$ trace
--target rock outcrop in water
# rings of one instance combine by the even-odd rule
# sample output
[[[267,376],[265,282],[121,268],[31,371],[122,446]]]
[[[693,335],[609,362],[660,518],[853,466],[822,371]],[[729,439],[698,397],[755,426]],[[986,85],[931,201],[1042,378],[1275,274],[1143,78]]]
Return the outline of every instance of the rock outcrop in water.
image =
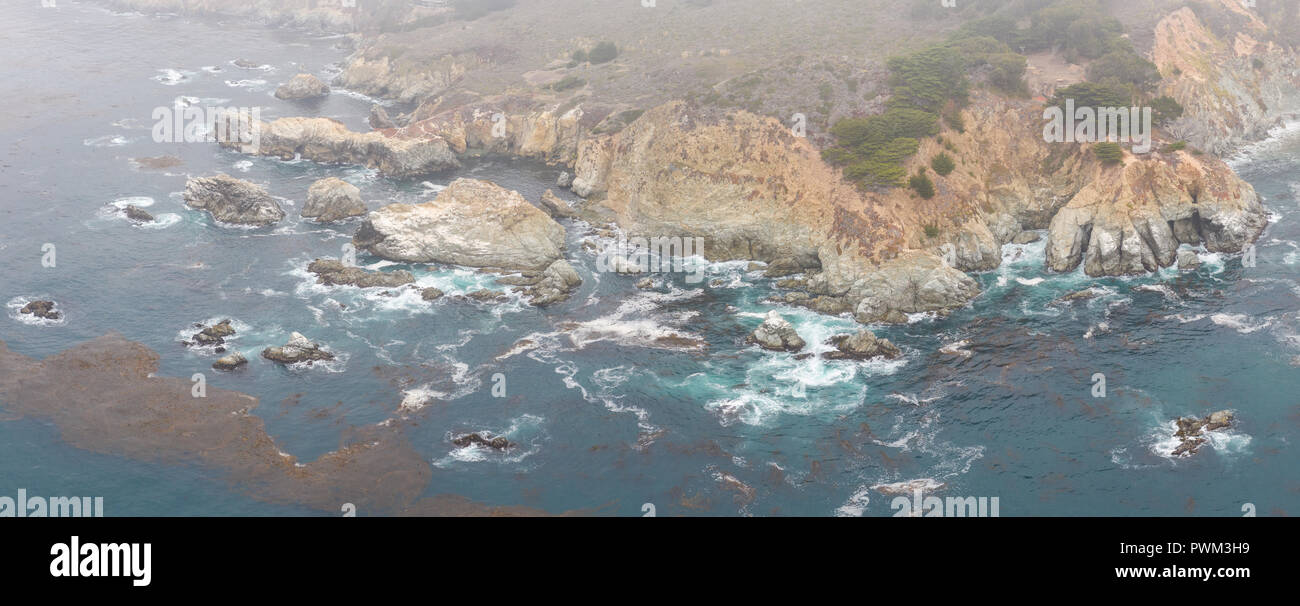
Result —
[[[234,353],[220,358],[213,363],[212,367],[217,370],[228,371],[233,371],[247,364],[247,360],[241,353]]]
[[[307,200],[301,211],[301,216],[323,222],[334,222],[353,217],[364,216],[367,210],[357,187],[336,177],[329,177],[315,182],[309,187]]]
[[[540,200],[540,204],[543,209],[555,219],[569,218],[573,218],[577,216],[577,212],[565,201],[561,199],[548,189],[543,195]]]
[[[277,88],[274,94],[276,98],[287,100],[297,100],[314,99],[326,96],[330,93],[330,87],[312,74],[297,74],[288,81]]]
[[[265,358],[282,364],[311,363],[318,361],[326,361],[333,360],[335,356],[299,333],[293,332],[288,342],[284,346],[267,348],[260,354]]]
[[[803,349],[806,343],[797,333],[792,325],[775,311],[769,311],[763,323],[745,340],[749,343],[757,344],[764,349],[775,351],[797,352]]]
[[[894,359],[902,355],[900,349],[887,339],[878,339],[870,330],[863,330],[851,335],[838,335],[831,338],[828,344],[836,346],[836,350],[824,353],[822,357],[828,359],[848,359],[863,360],[878,357]]]
[[[477,433],[473,433],[466,435],[457,437],[452,439],[452,443],[459,447],[464,447],[472,445],[477,445],[497,450],[506,450],[511,445],[508,439],[504,437],[499,437],[485,438]]]
[[[234,336],[236,332],[231,320],[227,319],[210,326],[195,325],[202,329],[192,337],[192,342],[186,344],[202,346],[220,347],[224,344],[226,338]]]
[[[1208,440],[1204,433],[1230,427],[1234,420],[1234,414],[1228,410],[1214,412],[1203,418],[1183,417],[1176,420],[1177,429],[1174,436],[1182,441],[1172,452],[1172,456],[1190,456],[1195,454]]]
[[[147,223],[155,221],[155,217],[143,209],[134,205],[127,205],[124,212],[128,219],[138,223]]]
[[[582,284],[582,280],[575,269],[566,261],[562,259],[552,263],[542,272],[534,276],[527,276],[517,281],[525,295],[530,298],[530,303],[536,306],[542,307],[566,300],[576,288]]]
[[[216,221],[233,224],[264,226],[273,224],[283,219],[285,214],[275,199],[260,186],[222,174],[212,177],[192,178],[187,181],[184,193],[184,201],[192,208],[208,211]]]
[[[386,259],[422,263],[445,263],[472,267],[520,270],[543,270],[562,258],[565,233],[563,228],[544,212],[526,201],[520,194],[486,181],[457,178],[432,201],[419,204],[390,204],[370,213],[354,238],[357,248]]]
[[[416,282],[414,276],[407,270],[383,271],[373,271],[359,267],[346,265],[339,260],[331,259],[317,259],[308,264],[308,271],[317,276],[317,283],[325,285],[345,285],[363,288],[384,287],[397,287]]]
[[[459,162],[444,140],[438,137],[413,138],[389,136],[377,131],[359,133],[351,131],[341,122],[327,118],[306,118],[280,118],[272,122],[258,122],[254,127],[258,136],[257,154],[292,159],[298,156],[321,163],[354,164],[375,168],[387,176],[399,178],[422,176],[460,166]],[[221,142],[221,146],[239,149],[248,146],[236,138]]]
[[[48,320],[59,320],[62,316],[61,312],[56,311],[54,301],[39,300],[28,302],[20,309],[20,313],[29,315]]]

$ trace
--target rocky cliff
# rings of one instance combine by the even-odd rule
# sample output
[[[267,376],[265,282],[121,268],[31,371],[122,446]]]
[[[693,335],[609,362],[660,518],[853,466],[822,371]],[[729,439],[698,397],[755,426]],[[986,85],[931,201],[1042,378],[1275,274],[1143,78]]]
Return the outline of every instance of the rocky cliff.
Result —
[[[376,168],[386,175],[399,178],[423,175],[459,166],[459,162],[444,140],[436,136],[406,137],[387,132],[355,133],[339,122],[328,118],[282,118],[271,122],[260,122],[255,126],[259,139],[254,147],[257,154],[291,159],[297,156],[319,162],[359,164]],[[221,144],[226,147],[244,149],[251,147],[234,138]]]
[[[1255,192],[1216,157],[1177,150],[1125,156],[1119,164],[1102,164],[1088,144],[1046,142],[1041,101],[1001,96],[977,88],[962,115],[964,126],[924,140],[905,168],[913,175],[941,151],[954,157],[957,169],[943,177],[930,172],[936,195],[924,199],[905,187],[866,192],[850,184],[820,158],[820,149],[776,119],[709,102],[709,95],[655,105],[644,112],[614,97],[594,98],[588,84],[576,80],[570,90],[551,80],[564,70],[562,58],[546,69],[495,46],[442,43],[416,53],[401,52],[418,37],[410,32],[382,36],[352,58],[338,81],[354,89],[420,104],[372,133],[354,133],[327,119],[282,119],[264,126],[260,153],[375,166],[390,176],[411,176],[455,166],[460,157],[495,154],[532,158],[572,169],[572,191],[590,200],[588,209],[634,235],[705,237],[705,256],[713,260],[754,259],[808,273],[804,285],[823,311],[854,311],[862,321],[901,320],[900,312],[947,311],[977,295],[976,283],[962,272],[994,269],[1001,263],[1001,247],[1026,230],[1048,230],[1047,266],[1058,272],[1082,267],[1091,276],[1149,272],[1172,264],[1180,244],[1203,245],[1211,251],[1239,252],[1256,238],[1267,222]],[[1157,22],[1151,56],[1165,77],[1160,87],[1185,105],[1186,115],[1157,136],[1156,149],[1181,138],[1214,153],[1262,135],[1296,105],[1296,72],[1292,50],[1262,21],[1228,0],[1216,0],[1239,27],[1204,22],[1192,8],[1179,8]],[[470,26],[445,33],[454,41],[474,34]],[[488,91],[466,89],[467,73]],[[507,74],[516,63],[532,71]]]
[[[528,202],[518,193],[485,181],[457,178],[432,201],[420,204],[391,204],[370,213],[353,240],[359,248],[386,259],[423,263],[446,263],[466,266],[520,270],[543,270],[562,258],[565,232],[550,216]]]
[[[1152,59],[1162,74],[1161,92],[1176,99],[1186,109],[1183,117],[1167,127],[1171,135],[1217,155],[1229,153],[1245,142],[1262,138],[1283,119],[1300,111],[1300,67],[1296,63],[1295,47],[1300,40],[1290,40],[1238,0],[1216,0],[1202,7],[1202,13],[1216,16],[1216,22],[1208,23],[1190,7],[1179,8],[1156,24]]]
[[[1048,267],[1055,271],[1071,271],[1083,261],[1085,272],[1091,276],[1142,274],[1173,265],[1179,244],[1204,245],[1211,252],[1239,253],[1256,240],[1268,223],[1265,212],[1252,187],[1238,178],[1216,158],[1194,156],[1184,150],[1146,158],[1128,157],[1117,167],[1091,166],[1092,179],[1052,219],[1047,252]]]

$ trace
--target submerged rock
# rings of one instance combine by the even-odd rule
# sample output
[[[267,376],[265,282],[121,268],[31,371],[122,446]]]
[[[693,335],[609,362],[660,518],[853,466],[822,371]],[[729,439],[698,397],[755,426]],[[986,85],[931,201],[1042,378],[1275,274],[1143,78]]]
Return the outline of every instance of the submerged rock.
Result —
[[[518,193],[486,181],[462,178],[454,181],[432,201],[420,204],[391,204],[371,212],[354,237],[354,242],[359,249],[389,260],[423,263],[445,263],[473,267],[515,270],[542,270],[561,259],[565,234],[564,229],[543,211],[528,202]]]
[[[763,323],[747,338],[746,342],[756,344],[765,350],[796,352],[802,350],[806,343],[797,333],[792,325],[775,311],[769,311]]]
[[[192,178],[187,181],[184,196],[185,203],[192,208],[208,211],[214,219],[225,223],[263,226],[273,224],[284,218],[285,214],[276,201],[260,186],[221,173],[213,177]]]
[[[261,355],[266,359],[285,364],[293,364],[303,362],[310,364],[316,361],[326,361],[333,360],[335,356],[318,345],[312,342],[300,333],[293,332],[288,342],[283,347],[272,347],[264,349]]]
[[[506,296],[504,292],[484,289],[474,291],[470,292],[465,295],[468,298],[475,301],[482,302],[497,301],[505,298]]]
[[[155,220],[154,216],[138,206],[133,205],[129,205],[123,210],[126,216],[133,221],[140,222],[152,222]]]
[[[323,97],[330,93],[329,86],[312,74],[298,74],[285,83],[278,87],[274,94],[276,98],[287,100],[299,100]]]
[[[1081,290],[1066,294],[1056,300],[1055,302],[1068,303],[1079,301],[1085,301],[1094,298],[1100,294],[1099,290],[1092,288],[1088,288]]]
[[[20,309],[20,313],[32,315],[39,318],[51,320],[57,320],[61,318],[61,313],[54,309],[55,303],[51,301],[39,300],[28,302]]]
[[[315,219],[321,222],[332,222],[365,215],[367,210],[357,187],[335,176],[315,181],[309,188],[307,200],[301,211],[301,216]]]
[[[152,157],[143,157],[133,158],[133,161],[141,167],[146,169],[159,170],[173,167],[181,165],[183,162],[179,157],[167,155]]]
[[[878,339],[870,330],[864,330],[852,335],[838,335],[831,338],[827,343],[836,347],[836,351],[826,352],[822,357],[826,359],[855,359],[860,360],[878,357],[884,357],[888,359],[894,359],[901,356],[901,351],[887,339]]]
[[[358,267],[346,265],[336,259],[316,259],[308,265],[308,271],[317,276],[317,283],[327,285],[345,285],[363,288],[382,287],[395,287],[413,283],[416,278],[407,270],[397,270],[389,272],[373,271]]]
[[[231,371],[247,364],[247,359],[241,354],[235,353],[223,357],[214,362],[212,366],[215,370]]]

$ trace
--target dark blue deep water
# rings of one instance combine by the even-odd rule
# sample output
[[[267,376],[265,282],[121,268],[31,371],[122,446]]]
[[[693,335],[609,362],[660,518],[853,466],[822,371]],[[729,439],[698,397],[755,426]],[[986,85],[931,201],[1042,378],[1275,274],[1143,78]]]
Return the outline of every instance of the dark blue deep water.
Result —
[[[556,168],[498,159],[424,181],[392,181],[371,170],[244,156],[209,143],[154,143],[151,113],[183,96],[200,105],[260,106],[263,119],[295,115],[329,115],[360,131],[372,99],[340,90],[315,106],[275,100],[274,86],[301,70],[331,77],[347,54],[337,38],[179,17],[123,14],[69,1],[47,10],[34,0],[8,7],[0,44],[0,339],[22,354],[41,358],[114,330],[161,353],[161,375],[208,374],[210,384],[257,396],[257,413],[283,450],[308,461],[336,448],[347,429],[407,415],[409,440],[432,467],[430,494],[458,494],[482,503],[636,516],[651,502],[659,515],[893,515],[885,485],[914,481],[940,496],[999,497],[1001,515],[1237,515],[1251,502],[1261,515],[1296,513],[1300,494],[1296,440],[1300,435],[1300,247],[1300,131],[1279,131],[1275,138],[1243,151],[1233,165],[1264,196],[1274,220],[1259,244],[1257,267],[1243,267],[1240,258],[1207,254],[1196,273],[1104,280],[1044,273],[1042,244],[1006,247],[1003,268],[977,276],[986,291],[971,307],[942,320],[920,317],[907,326],[875,329],[906,352],[893,362],[822,361],[760,351],[741,342],[760,321],[774,287],[742,263],[708,265],[705,284],[660,275],[658,291],[637,290],[634,277],[595,273],[595,258],[580,247],[586,228],[569,224],[571,258],[585,282],[570,301],[542,311],[513,300],[491,306],[315,284],[304,268],[313,257],[337,256],[357,225],[317,226],[296,217],[312,181],[332,174],[359,186],[368,205],[425,201],[458,175],[493,180],[535,201],[559,173]],[[74,449],[46,422],[0,413],[0,494],[103,495],[108,515],[262,515],[320,513],[264,502],[234,488],[220,469],[146,463]],[[186,178],[220,172],[257,182],[282,199],[289,218],[271,229],[238,229],[215,224],[179,200]],[[240,333],[231,345],[250,359],[249,368],[229,375],[209,370],[215,354],[181,347],[193,324],[232,317]],[[1227,408],[1240,420],[1191,458],[1170,458],[1172,419]],[[297,330],[343,354],[333,365],[286,370],[257,357],[261,348],[282,343]],[[854,329],[853,321],[777,306],[817,352],[826,337]],[[492,286],[491,277],[454,267],[417,267],[419,282],[455,294]],[[58,323],[25,322],[16,309],[32,298],[53,298],[67,315]],[[505,454],[450,443],[468,430],[504,435],[517,445]],[[158,220],[142,228],[116,212],[128,202],[146,207]],[[161,171],[139,168],[131,158],[177,155],[184,163]],[[1091,285],[1103,290],[1093,301],[1061,307],[1053,300]],[[707,350],[672,349],[656,339],[671,336],[705,339]],[[57,267],[40,266],[45,243],[57,245]],[[1107,397],[1091,396],[1093,374],[1106,375]],[[492,397],[494,374],[504,375],[507,398]],[[231,64],[242,57],[267,67],[250,71]],[[510,353],[521,338],[537,347]],[[362,256],[375,269],[393,266]],[[949,345],[971,355],[941,353]]]

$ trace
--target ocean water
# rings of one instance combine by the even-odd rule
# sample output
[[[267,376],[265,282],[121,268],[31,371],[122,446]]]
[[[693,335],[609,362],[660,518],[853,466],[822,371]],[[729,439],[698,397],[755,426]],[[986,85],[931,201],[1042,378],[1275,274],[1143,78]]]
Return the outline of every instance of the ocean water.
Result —
[[[330,116],[362,131],[371,98],[341,90],[315,105],[281,101],[271,96],[276,84],[303,70],[330,77],[347,54],[339,38],[182,17],[114,13],[91,3],[60,2],[51,10],[32,2],[5,8],[9,21],[0,43],[0,186],[0,338],[19,353],[40,358],[114,330],[161,353],[162,376],[207,372],[210,384],[257,396],[258,414],[283,450],[308,461],[337,448],[347,429],[407,416],[404,432],[433,472],[428,494],[458,494],[481,503],[635,516],[650,502],[658,515],[892,515],[890,486],[914,482],[936,496],[998,497],[1001,515],[1240,515],[1248,502],[1262,515],[1294,513],[1300,496],[1296,470],[1300,382],[1300,245],[1300,130],[1280,129],[1274,138],[1244,150],[1232,164],[1264,197],[1274,220],[1258,245],[1258,264],[1245,268],[1237,256],[1205,254],[1197,272],[1102,280],[1044,271],[1043,243],[1005,247],[1003,267],[976,276],[985,291],[971,306],[943,319],[918,315],[906,326],[872,328],[905,352],[895,361],[829,361],[761,351],[742,342],[770,308],[781,312],[818,353],[830,336],[856,329],[854,321],[763,302],[776,288],[744,263],[704,263],[705,283],[689,284],[680,274],[656,276],[656,291],[637,290],[636,277],[597,273],[594,256],[581,249],[586,227],[569,223],[569,255],[585,282],[568,302],[540,311],[515,299],[487,305],[316,284],[304,267],[315,257],[338,256],[357,225],[318,226],[296,217],[311,182],[331,174],[356,184],[369,205],[425,201],[459,175],[489,179],[537,201],[560,169],[522,161],[486,160],[449,174],[409,181],[390,180],[369,169],[246,156],[206,143],[154,143],[152,111],[183,96],[204,105],[260,106],[263,119],[297,115]],[[233,486],[222,470],[186,464],[151,464],[72,448],[45,422],[0,415],[0,494],[103,495],[108,515],[336,515],[266,502]],[[218,225],[179,199],[186,178],[220,172],[255,181],[282,199],[288,218],[272,228],[244,229]],[[180,346],[194,323],[233,318],[239,334],[230,344],[251,361],[240,373],[218,374],[209,369],[217,354]],[[1234,409],[1239,421],[1191,458],[1170,458],[1173,418]],[[259,358],[260,349],[286,341],[295,330],[341,354],[336,363],[288,370]],[[396,265],[362,255],[362,265],[413,270],[421,283],[455,294],[493,286],[490,276],[459,268]],[[16,310],[33,297],[57,300],[66,317],[55,324],[25,321]],[[451,437],[472,431],[503,435],[516,445],[504,453],[452,444]],[[137,227],[116,211],[127,204],[143,205],[159,220]],[[184,163],[164,170],[141,169],[132,158],[175,155]],[[1090,286],[1102,293],[1090,301],[1061,306],[1055,299]],[[57,246],[57,268],[41,267],[42,246]],[[1106,397],[1092,397],[1094,374],[1106,376]],[[497,373],[505,378],[506,398],[492,397]],[[231,64],[242,57],[265,67],[250,71]]]

